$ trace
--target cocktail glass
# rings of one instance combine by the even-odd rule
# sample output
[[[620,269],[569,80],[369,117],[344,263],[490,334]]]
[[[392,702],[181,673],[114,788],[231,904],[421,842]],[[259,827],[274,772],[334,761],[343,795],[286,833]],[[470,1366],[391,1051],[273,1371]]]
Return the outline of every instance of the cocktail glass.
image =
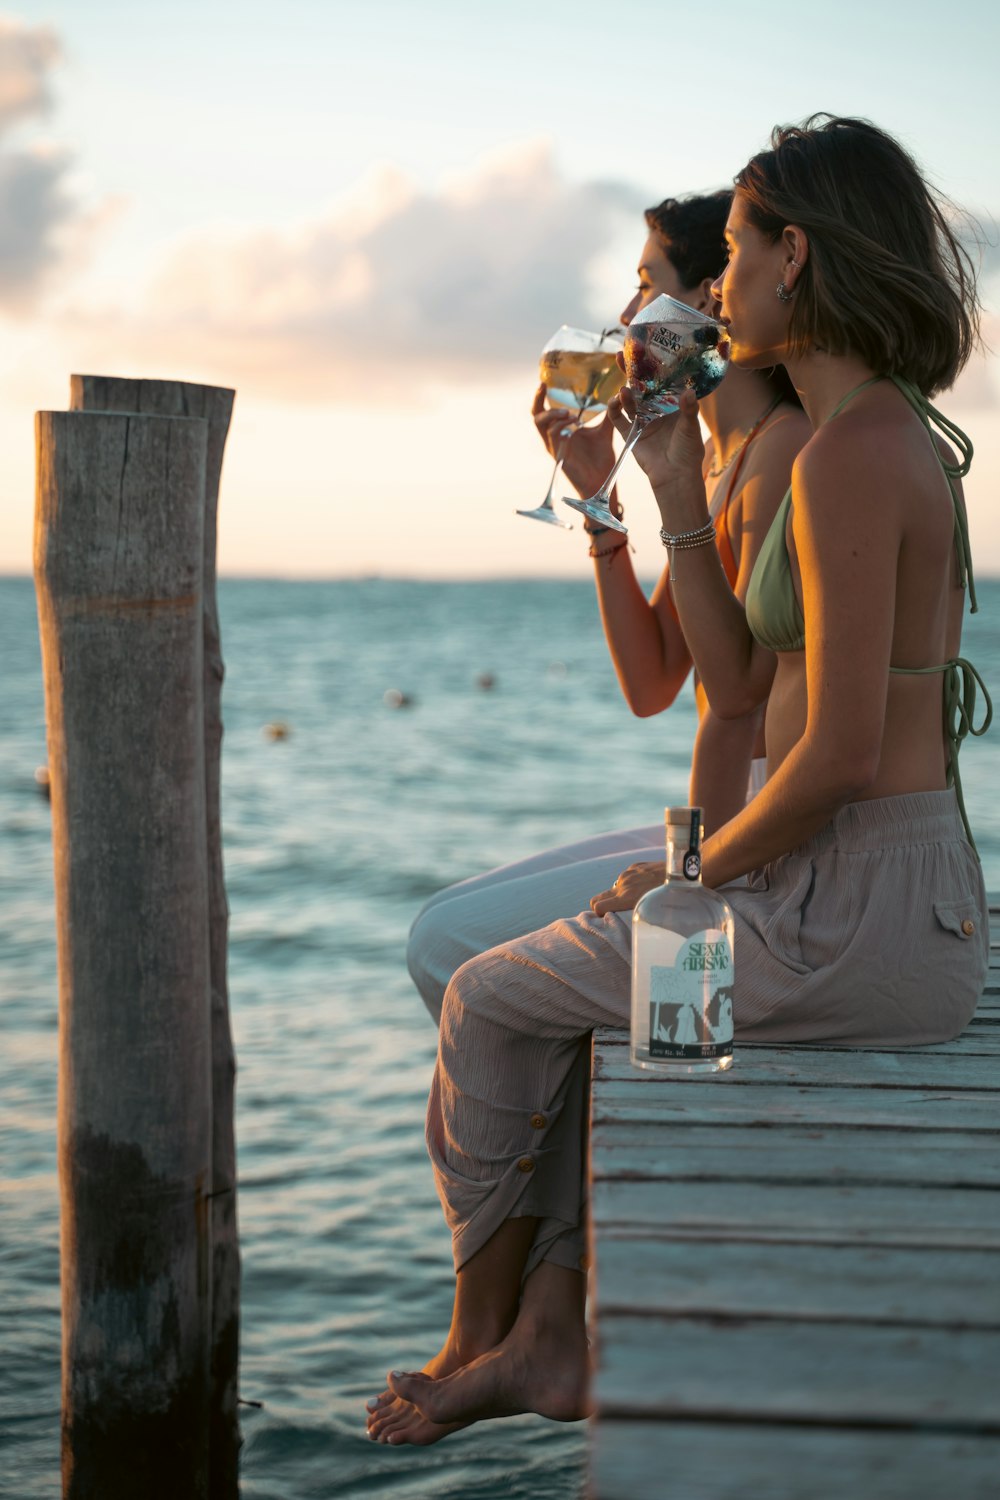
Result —
[[[599,490],[587,499],[564,498],[564,502],[599,524],[627,535],[627,527],[612,514],[609,504],[616,477],[636,442],[650,424],[677,411],[682,393],[690,389],[698,399],[711,393],[724,378],[730,354],[730,340],[724,325],[663,293],[640,310],[626,329],[624,342],[625,382],[635,397],[636,413],[620,456]]]
[[[624,330],[616,328],[598,333],[563,325],[548,341],[541,352],[539,369],[540,379],[546,386],[546,405],[551,409],[566,409],[572,414],[560,433],[554,468],[544,500],[534,509],[517,510],[517,514],[572,530],[572,523],[562,519],[554,510],[553,495],[556,480],[562,469],[568,443],[583,424],[604,412],[608,402],[625,380],[616,358],[623,348]]]

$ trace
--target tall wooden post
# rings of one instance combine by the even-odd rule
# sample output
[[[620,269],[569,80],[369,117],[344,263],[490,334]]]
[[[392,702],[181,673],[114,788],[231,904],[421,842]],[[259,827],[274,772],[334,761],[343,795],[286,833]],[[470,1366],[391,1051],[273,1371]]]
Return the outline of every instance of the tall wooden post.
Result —
[[[208,1488],[210,1325],[211,1066],[202,668],[202,548],[207,424],[204,420],[47,411],[36,418],[38,468],[35,561],[46,697],[54,842],[60,1002],[59,1159],[62,1204],[63,1348],[63,1493],[67,1500],[207,1500]]]
[[[233,390],[178,381],[127,379],[88,375],[71,376],[70,405],[72,410],[152,413],[205,418],[208,424],[204,517],[203,577],[205,758],[211,986],[211,1037],[213,1084],[213,1150],[211,1204],[213,1283],[212,1311],[211,1476],[213,1500],[236,1500],[238,1489],[238,1380],[240,1277],[234,1108],[236,1065],[230,1025],[227,976],[228,908],[224,880],[220,814],[221,692],[224,675],[216,589],[217,515],[222,463],[235,395]]]

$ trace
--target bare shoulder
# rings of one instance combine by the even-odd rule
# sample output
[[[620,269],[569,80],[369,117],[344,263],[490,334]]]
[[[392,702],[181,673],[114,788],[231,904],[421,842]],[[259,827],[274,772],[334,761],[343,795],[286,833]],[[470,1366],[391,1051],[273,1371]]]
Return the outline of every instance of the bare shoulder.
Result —
[[[870,533],[897,530],[901,525],[907,497],[912,494],[914,456],[912,424],[902,414],[892,411],[848,413],[819,427],[795,459],[792,476],[793,517],[807,515],[811,527],[823,532],[861,527]],[[918,433],[925,446],[924,434]]]
[[[805,412],[799,408],[789,406],[778,413],[754,440],[747,456],[746,478],[775,476],[787,488],[793,461],[812,436],[812,429]]]

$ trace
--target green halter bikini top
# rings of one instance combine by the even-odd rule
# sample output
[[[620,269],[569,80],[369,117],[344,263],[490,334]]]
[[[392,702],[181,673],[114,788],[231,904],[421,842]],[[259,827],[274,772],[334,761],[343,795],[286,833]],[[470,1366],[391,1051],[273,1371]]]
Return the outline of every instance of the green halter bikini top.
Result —
[[[790,486],[761,547],[748,587],[745,607],[749,628],[757,641],[774,652],[802,651],[806,640],[804,621],[794,588],[785,532],[793,494]],[[974,666],[966,658],[954,657],[943,664],[921,668],[888,667],[893,675],[943,674],[944,727],[949,746],[947,786],[954,786],[963,823],[971,845],[975,848],[965,807],[958,762],[961,743],[969,733],[980,737],[990,726],[993,707],[986,687]],[[889,377],[917,414],[930,437],[949,484],[955,512],[955,540],[962,588],[968,584],[971,612],[978,612],[966,518],[953,480],[968,473],[973,455],[972,443],[962,431],[938,412],[914,385],[894,375]],[[942,460],[933,437],[932,423],[959,448],[962,460],[951,467]],[[875,376],[844,396],[827,420],[837,415],[857,394],[885,377]],[[986,704],[982,726],[974,727],[977,683]]]

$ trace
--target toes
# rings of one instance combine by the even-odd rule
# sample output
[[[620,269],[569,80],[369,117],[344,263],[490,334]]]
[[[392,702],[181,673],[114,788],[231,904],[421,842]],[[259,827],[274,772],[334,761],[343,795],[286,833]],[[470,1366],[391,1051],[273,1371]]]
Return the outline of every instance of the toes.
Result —
[[[370,1436],[375,1437],[380,1434],[388,1422],[396,1420],[403,1411],[412,1410],[390,1394],[389,1399],[374,1412],[369,1413],[366,1423]]]
[[[385,1390],[377,1396],[372,1398],[366,1403],[366,1407],[369,1412],[374,1412],[393,1402],[394,1398],[393,1393],[389,1390]]]
[[[433,1389],[436,1383],[433,1379],[421,1373],[410,1374],[400,1371],[391,1371],[387,1378],[390,1390],[398,1397],[414,1406],[419,1407]]]
[[[400,1412],[383,1425],[379,1433],[378,1441],[390,1443],[407,1440],[406,1436],[416,1425],[425,1426],[426,1424],[413,1407],[401,1407]]]

